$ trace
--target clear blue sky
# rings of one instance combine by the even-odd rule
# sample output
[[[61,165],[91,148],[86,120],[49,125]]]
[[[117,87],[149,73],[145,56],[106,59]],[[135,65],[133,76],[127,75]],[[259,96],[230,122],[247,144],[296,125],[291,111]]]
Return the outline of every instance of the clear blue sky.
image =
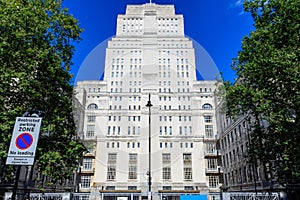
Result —
[[[209,54],[219,69],[223,74],[226,80],[233,80],[234,74],[230,67],[232,59],[236,57],[241,45],[242,38],[255,28],[252,27],[253,22],[249,13],[244,13],[242,4],[243,0],[152,0],[153,3],[162,4],[174,4],[176,13],[184,15],[185,29],[185,34],[195,40],[202,45]],[[78,44],[76,44],[76,50],[73,59],[74,64],[71,72],[76,76],[77,72],[87,55],[99,44],[116,33],[116,20],[118,14],[125,14],[126,4],[138,4],[149,3],[151,0],[73,0],[64,0],[63,6],[68,8],[70,13],[79,20],[80,25],[84,30],[81,36],[83,40]]]

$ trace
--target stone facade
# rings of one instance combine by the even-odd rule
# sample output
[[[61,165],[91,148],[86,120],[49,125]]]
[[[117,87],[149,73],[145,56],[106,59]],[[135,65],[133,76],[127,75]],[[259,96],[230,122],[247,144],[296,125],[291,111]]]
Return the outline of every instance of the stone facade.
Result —
[[[75,88],[77,100],[84,116],[81,121],[83,129],[80,134],[89,151],[83,159],[80,172],[81,180],[79,186],[79,191],[84,192],[100,191],[102,198],[114,197],[131,194],[133,198],[147,198],[149,189],[149,109],[146,105],[150,98],[152,106],[151,111],[151,189],[153,198],[161,198],[176,199],[181,194],[206,194],[212,199],[218,199],[220,170],[219,163],[219,156],[216,145],[217,137],[217,129],[215,117],[215,81],[197,80],[193,42],[184,35],[184,24],[182,15],[175,14],[174,5],[159,5],[150,3],[142,5],[127,5],[126,15],[119,15],[117,21],[117,34],[108,43],[106,51],[104,79],[100,80],[78,82]]]

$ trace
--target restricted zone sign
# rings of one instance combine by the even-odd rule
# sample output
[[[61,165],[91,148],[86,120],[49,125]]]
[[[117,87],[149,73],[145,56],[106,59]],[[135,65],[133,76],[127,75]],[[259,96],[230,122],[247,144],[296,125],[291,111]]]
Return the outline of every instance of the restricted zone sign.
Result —
[[[33,165],[38,139],[42,118],[28,117],[17,117],[14,127],[14,129],[11,141],[7,159],[6,162],[7,165]]]

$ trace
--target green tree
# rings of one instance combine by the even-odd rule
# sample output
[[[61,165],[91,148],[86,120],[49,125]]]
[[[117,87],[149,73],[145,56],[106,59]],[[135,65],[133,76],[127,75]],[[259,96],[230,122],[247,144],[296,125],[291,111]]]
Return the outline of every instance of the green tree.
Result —
[[[13,129],[15,118],[26,112],[29,107],[43,112],[43,117],[41,131],[36,154],[36,165],[38,169],[43,175],[48,176],[50,181],[55,183],[72,175],[76,162],[82,154],[84,147],[77,138],[72,112],[72,108],[73,88],[70,84],[72,76],[69,72],[71,64],[71,60],[74,50],[73,42],[78,42],[82,31],[79,27],[78,22],[75,18],[68,13],[67,9],[61,8],[62,0],[0,0],[0,78],[0,156],[2,165],[0,183],[11,181],[12,167],[4,166]]]
[[[300,125],[299,121],[300,107],[300,72],[300,0],[245,0],[244,5],[245,11],[250,12],[254,21],[255,30],[243,38],[241,51],[238,54],[237,58],[233,60],[232,66],[236,73],[238,78],[235,84],[228,83],[225,85],[226,91],[227,111],[230,116],[235,116],[247,113],[251,115],[252,131],[251,144],[249,152],[249,157],[253,160],[258,160],[267,166],[270,166],[269,172],[275,173],[278,178],[278,182],[285,186],[300,183]]]

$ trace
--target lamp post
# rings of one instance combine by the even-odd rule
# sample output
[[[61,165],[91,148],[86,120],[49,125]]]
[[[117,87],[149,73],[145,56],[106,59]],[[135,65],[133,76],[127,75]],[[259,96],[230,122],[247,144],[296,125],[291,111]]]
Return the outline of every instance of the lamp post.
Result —
[[[148,180],[148,200],[151,200],[152,199],[151,190],[151,108],[153,105],[151,103],[151,96],[149,92],[149,98],[147,103],[146,106],[147,107],[149,108],[149,116],[148,114],[149,118],[149,149],[148,156],[149,162],[147,163],[149,163]]]

